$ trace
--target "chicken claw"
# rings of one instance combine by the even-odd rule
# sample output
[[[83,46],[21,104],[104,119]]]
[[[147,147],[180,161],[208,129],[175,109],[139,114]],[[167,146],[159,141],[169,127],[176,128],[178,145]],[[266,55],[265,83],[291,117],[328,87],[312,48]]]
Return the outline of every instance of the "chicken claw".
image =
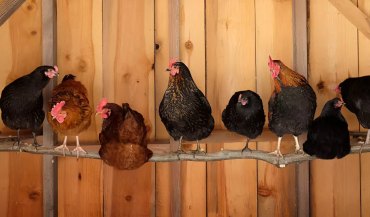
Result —
[[[194,159],[195,157],[196,154],[201,154],[206,155],[206,152],[201,149],[200,146],[199,142],[197,140],[197,149],[193,151],[192,150],[193,156]]]
[[[65,151],[66,149],[69,153],[69,150],[66,144],[67,144],[67,136],[65,136],[63,144],[53,149],[59,151],[61,150],[63,152],[63,156],[65,156]]]
[[[72,152],[76,152],[77,158],[79,157],[79,153],[81,152],[85,154],[87,154],[87,153],[80,145],[79,141],[79,137],[77,135],[76,137],[76,148],[72,150]]]
[[[280,150],[278,149],[275,150],[275,151],[268,153],[271,154],[276,155],[278,157],[283,157],[283,156]]]
[[[251,152],[251,149],[248,147],[249,139],[247,139],[245,146],[241,151],[241,153],[242,155],[244,151]]]

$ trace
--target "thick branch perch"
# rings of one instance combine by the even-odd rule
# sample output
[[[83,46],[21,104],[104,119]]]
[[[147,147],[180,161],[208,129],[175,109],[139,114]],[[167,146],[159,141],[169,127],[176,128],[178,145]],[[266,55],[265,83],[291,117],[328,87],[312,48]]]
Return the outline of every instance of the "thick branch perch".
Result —
[[[169,151],[170,143],[152,142],[148,146],[154,153],[153,157],[149,160],[152,162],[164,162],[187,161],[216,161],[221,160],[244,159],[252,159],[261,160],[280,167],[286,167],[284,165],[317,159],[306,154],[287,154],[281,158],[263,151],[255,150],[248,152],[242,152],[239,150],[220,150],[219,152],[215,152],[204,154],[195,154],[189,153],[178,155]],[[0,151],[15,152],[23,152],[35,154],[43,154],[59,156],[64,156],[61,152],[48,147],[40,147],[36,150],[32,145],[28,144],[23,145],[20,149],[17,147],[13,147],[14,142],[9,140],[0,144]],[[80,158],[85,158],[100,159],[98,152],[100,145],[87,145],[83,147],[88,153],[86,154],[80,154]],[[361,146],[356,139],[352,139],[352,144],[351,153],[361,153],[370,152],[370,147],[369,145],[361,147]],[[65,156],[72,157],[77,157],[75,153],[67,152],[66,151]],[[73,150],[71,146],[69,150]]]

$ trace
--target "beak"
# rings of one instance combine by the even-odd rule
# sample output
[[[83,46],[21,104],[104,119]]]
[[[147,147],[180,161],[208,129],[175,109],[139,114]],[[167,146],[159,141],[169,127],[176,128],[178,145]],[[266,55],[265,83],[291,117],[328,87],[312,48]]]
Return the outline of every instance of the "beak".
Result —
[[[166,71],[171,71],[171,69],[167,68]]]

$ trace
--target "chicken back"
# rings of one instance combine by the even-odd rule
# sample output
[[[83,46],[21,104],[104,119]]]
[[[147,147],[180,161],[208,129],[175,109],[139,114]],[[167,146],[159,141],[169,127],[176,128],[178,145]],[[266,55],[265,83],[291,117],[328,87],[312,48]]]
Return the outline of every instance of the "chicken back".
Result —
[[[147,148],[147,128],[145,125],[143,116],[138,112],[130,108],[129,104],[125,103],[121,106],[114,103],[108,103],[106,99],[103,99],[99,104],[96,110],[98,114],[100,114],[103,119],[102,129],[99,135],[99,139],[101,146],[99,153],[100,157],[105,163],[118,169],[134,169],[138,168],[148,161],[152,156],[153,154],[151,150]]]

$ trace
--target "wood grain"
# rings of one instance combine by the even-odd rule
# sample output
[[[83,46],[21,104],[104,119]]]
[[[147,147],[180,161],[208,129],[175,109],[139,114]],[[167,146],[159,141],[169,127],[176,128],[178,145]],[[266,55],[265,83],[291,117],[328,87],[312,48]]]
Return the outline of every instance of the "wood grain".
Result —
[[[114,102],[119,104],[125,102],[129,103],[132,108],[140,112],[144,117],[148,126],[152,127],[155,125],[149,121],[154,119],[154,112],[150,110],[154,107],[148,103],[154,103],[154,101],[149,101],[155,96],[153,91],[148,88],[153,87],[154,77],[153,73],[154,55],[154,3],[142,0],[138,1],[103,1],[103,24],[104,28],[103,43],[104,88],[103,92],[108,101]],[[109,216],[150,216],[154,207],[154,202],[151,197],[154,192],[154,186],[152,186],[152,171],[153,163],[148,163],[137,170],[129,171],[122,171],[114,170],[110,167],[104,164],[104,215]]]
[[[211,105],[216,128],[224,128],[221,118],[222,111],[226,106],[230,98],[236,91],[245,90],[256,90],[255,59],[255,8],[254,1],[206,1],[206,28],[207,36],[206,40],[207,66],[207,96]],[[236,161],[229,161],[211,162],[207,163],[207,210],[208,216],[257,216],[257,173],[256,168],[257,162],[252,160],[238,160]],[[230,149],[242,149],[245,143],[229,144],[227,143],[223,144],[218,140],[219,144],[207,145],[207,152],[219,151],[221,148]],[[255,143],[250,143],[250,148],[255,149]]]
[[[256,1],[256,62],[257,84],[257,90],[263,99],[265,111],[267,112],[267,104],[272,92],[272,80],[267,65],[269,54],[274,59],[279,59],[285,63],[288,67],[293,68],[293,62],[292,13],[292,1],[275,1],[270,0],[266,1]],[[283,169],[278,169],[263,162],[258,162],[258,216],[296,216],[297,213],[295,208],[297,201],[295,191],[296,187],[295,178],[296,174],[294,165]],[[287,142],[287,138],[291,135],[287,135],[283,137],[282,149],[282,153],[293,152],[293,142]],[[270,143],[258,143],[258,150],[270,151],[276,149],[276,142]]]
[[[361,177],[361,212],[362,216],[370,216],[370,208],[368,205],[370,202],[370,154],[360,154],[361,165],[360,169],[361,169],[360,173]],[[359,76],[370,75],[370,61],[367,60],[370,55],[370,40],[360,32],[358,30],[358,34],[359,64]],[[358,6],[360,10],[368,16],[370,15],[370,2],[365,0],[358,0]],[[366,129],[361,128],[361,131],[366,131]]]
[[[64,75],[72,73],[76,76],[76,80],[81,81],[88,90],[90,105],[93,109],[102,96],[102,71],[101,67],[102,61],[102,0],[90,1],[77,0],[77,1],[62,0],[57,2],[57,64],[59,68],[59,82],[62,80]],[[102,165],[100,161],[88,160],[76,160],[76,158],[59,158],[58,165],[58,213],[62,216],[79,216],[85,213],[94,216],[101,216],[102,212],[103,196],[102,192],[103,184],[101,180],[102,176]],[[84,132],[80,133],[80,141],[82,146],[88,142],[97,141],[98,128],[93,115],[90,127]],[[71,135],[68,139],[68,144],[75,145],[75,137]],[[65,135],[58,135],[60,140]],[[79,179],[81,173],[82,179]]]
[[[341,14],[337,11],[329,1],[312,0],[310,3],[310,46],[309,51],[310,69],[309,74],[310,82],[316,92],[318,105],[317,114],[319,114],[325,102],[335,96],[335,92],[331,91],[340,82],[349,76],[358,76],[358,60],[357,37],[357,29]],[[311,164],[311,216],[360,216],[360,178],[359,157],[355,155],[351,155],[341,160],[325,161],[313,161]],[[354,115],[344,108],[342,112],[347,120],[350,130],[359,130],[358,122]]]
[[[0,27],[0,46],[2,49],[0,56],[0,89],[2,90],[5,86],[19,77],[29,73],[41,63],[42,56],[41,43],[41,0],[32,1],[28,0],[14,14],[11,18]],[[0,172],[4,174],[1,179],[0,183],[0,199],[1,203],[0,216],[43,216],[43,197],[42,178],[42,156],[36,156],[28,154],[18,153],[2,153],[1,157]],[[15,134],[15,132],[6,128],[1,121],[0,126],[0,131],[7,134]]]

